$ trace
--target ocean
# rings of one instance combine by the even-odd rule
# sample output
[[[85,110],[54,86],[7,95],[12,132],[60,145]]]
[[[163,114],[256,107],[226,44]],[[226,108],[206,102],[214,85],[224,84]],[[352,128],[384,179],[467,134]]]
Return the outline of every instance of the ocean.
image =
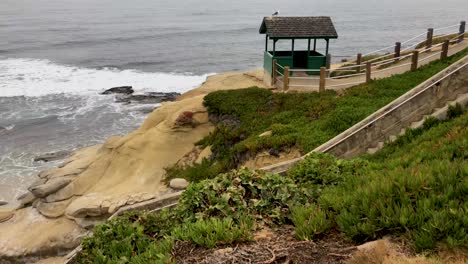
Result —
[[[330,51],[335,61],[345,57],[382,48],[423,33],[430,27],[436,28],[454,25],[467,18],[468,0],[395,0],[391,1],[375,0],[307,0],[248,0],[227,1],[221,0],[146,1],[140,0],[1,0],[0,5],[0,199],[9,200],[24,192],[39,171],[55,166],[58,162],[45,163],[33,161],[34,157],[43,153],[74,149],[103,142],[108,136],[126,134],[140,125],[150,109],[159,105],[123,104],[115,102],[113,96],[97,95],[104,90],[115,86],[132,85],[137,93],[154,92],[185,92],[201,84],[208,75],[225,71],[242,70],[261,67],[265,39],[258,31],[262,18],[278,10],[285,16],[331,16],[338,32],[339,39],[331,41]],[[457,31],[457,26],[446,30]],[[285,47],[290,43],[280,43]],[[440,34],[449,32],[441,30]]]

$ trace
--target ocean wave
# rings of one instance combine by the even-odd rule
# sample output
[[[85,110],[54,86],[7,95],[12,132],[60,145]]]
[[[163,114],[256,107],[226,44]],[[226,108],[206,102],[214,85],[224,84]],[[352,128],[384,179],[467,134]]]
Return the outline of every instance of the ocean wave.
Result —
[[[40,96],[52,94],[70,94],[89,95],[97,93],[114,86],[131,85],[136,92],[148,92],[152,91],[163,92],[178,92],[183,93],[199,85],[206,80],[207,75],[178,74],[172,73],[150,72],[144,72],[130,69],[122,70],[114,68],[105,68],[99,69],[79,67],[59,64],[47,60],[37,59],[10,58],[8,59],[0,59],[0,97],[23,96]],[[138,61],[133,64],[138,66]]]
[[[168,60],[159,60],[157,61],[141,61],[131,62],[120,64],[115,64],[98,66],[95,68],[100,69],[119,69],[138,68],[144,66],[164,65],[165,64],[169,62]]]
[[[15,125],[10,125],[3,127],[6,128],[4,129],[8,131],[13,129],[14,127],[15,129]]]

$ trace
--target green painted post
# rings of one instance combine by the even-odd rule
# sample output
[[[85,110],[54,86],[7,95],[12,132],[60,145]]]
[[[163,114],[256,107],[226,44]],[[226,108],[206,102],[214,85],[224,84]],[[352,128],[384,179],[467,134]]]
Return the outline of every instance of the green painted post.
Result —
[[[307,55],[309,58],[310,54],[310,48],[311,44],[311,40],[309,37],[308,42],[308,48],[307,52],[308,50]]]
[[[326,57],[326,64],[325,66],[327,70],[326,75],[326,77],[330,77],[330,73],[329,69],[330,71],[331,61],[331,54],[327,54]]]
[[[292,59],[292,68],[294,68],[294,39],[292,39],[292,48],[290,49],[292,49],[291,53]]]
[[[276,43],[277,39],[273,39],[273,58],[276,54]]]
[[[268,51],[268,35],[266,35],[265,42],[265,51]]]
[[[316,51],[316,41],[318,40],[314,39],[314,51]]]
[[[275,59],[273,60],[272,71],[273,73],[272,86],[276,86],[277,76],[277,60]]]
[[[324,55],[327,55],[329,50],[329,39],[326,39],[326,54]]]

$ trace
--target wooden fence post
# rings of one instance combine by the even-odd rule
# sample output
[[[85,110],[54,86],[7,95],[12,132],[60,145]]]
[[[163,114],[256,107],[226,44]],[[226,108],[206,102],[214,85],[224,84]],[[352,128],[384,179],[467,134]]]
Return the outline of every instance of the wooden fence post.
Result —
[[[369,83],[371,80],[371,66],[372,66],[371,62],[367,62],[366,65],[366,83]]]
[[[401,42],[396,42],[395,45],[395,52],[394,57],[396,58],[395,61],[398,61],[401,55]]]
[[[450,40],[445,40],[442,46],[442,50],[441,54],[440,59],[446,59],[448,56],[448,52]]]
[[[331,55],[329,52],[326,56],[326,69],[329,70],[331,65]],[[330,73],[330,71],[327,71],[326,76],[327,77],[329,77]]]
[[[413,51],[412,62],[411,67],[411,71],[413,71],[417,69],[418,65],[418,59],[419,51],[415,50],[417,51]]]
[[[283,79],[283,92],[286,92],[289,88],[289,74],[290,76],[289,68],[290,70],[289,66],[285,66],[284,68]]]
[[[362,54],[360,53],[357,54],[356,65],[361,65],[362,61]],[[359,73],[360,73],[361,69],[361,66],[357,66],[356,69],[357,67],[356,72]]]
[[[460,24],[459,33],[459,37],[457,42],[459,43],[463,41],[464,39],[465,29],[466,23],[465,21],[461,21]]]
[[[276,86],[277,76],[277,61],[275,58],[273,61],[272,69],[273,75],[272,86]]]
[[[321,92],[325,91],[326,79],[326,67],[321,67],[320,69],[320,73],[319,88],[319,92]]]
[[[434,32],[433,28],[429,28],[427,33],[426,48],[426,49],[430,49],[428,51],[428,52],[431,51],[430,48],[432,47],[433,33]]]

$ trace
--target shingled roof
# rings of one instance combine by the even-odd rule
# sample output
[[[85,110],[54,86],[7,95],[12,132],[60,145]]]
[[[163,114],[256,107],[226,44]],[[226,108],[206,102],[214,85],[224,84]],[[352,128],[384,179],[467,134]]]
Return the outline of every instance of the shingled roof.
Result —
[[[313,17],[291,17],[272,16],[268,17],[264,17],[262,24],[259,30],[260,34],[267,34],[271,38],[337,38],[338,36],[332,21],[330,17],[323,16]]]

